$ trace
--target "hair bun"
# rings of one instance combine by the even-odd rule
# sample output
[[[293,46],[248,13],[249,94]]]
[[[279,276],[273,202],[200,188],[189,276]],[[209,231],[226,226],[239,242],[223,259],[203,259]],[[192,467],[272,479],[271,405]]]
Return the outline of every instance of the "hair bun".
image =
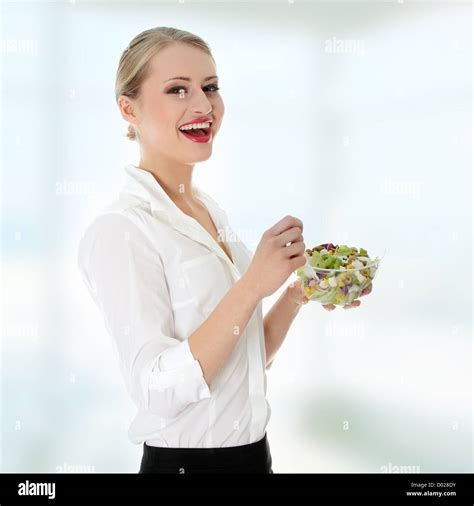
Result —
[[[128,128],[126,136],[131,140],[135,140],[136,138],[136,133],[132,125],[129,125]]]

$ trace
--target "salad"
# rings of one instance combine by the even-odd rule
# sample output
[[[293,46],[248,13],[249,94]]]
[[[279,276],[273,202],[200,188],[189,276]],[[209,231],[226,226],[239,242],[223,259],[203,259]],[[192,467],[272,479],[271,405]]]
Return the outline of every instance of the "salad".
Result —
[[[359,297],[362,290],[370,284],[374,278],[380,261],[378,257],[371,259],[367,251],[363,248],[350,247],[346,245],[335,245],[331,243],[325,243],[305,251],[306,265],[295,271],[301,282],[307,298],[325,304],[343,305],[349,304]]]

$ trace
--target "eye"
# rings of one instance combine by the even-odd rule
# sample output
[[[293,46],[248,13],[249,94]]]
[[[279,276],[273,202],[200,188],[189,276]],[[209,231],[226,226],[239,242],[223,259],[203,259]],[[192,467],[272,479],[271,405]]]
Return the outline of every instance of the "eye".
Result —
[[[213,88],[212,90],[208,90],[211,91],[216,92],[221,89],[215,84],[211,84],[204,88]]]
[[[175,87],[173,88],[172,88],[167,92],[171,94],[176,94],[175,91],[178,91],[179,94],[181,91],[181,90],[185,90],[185,88],[181,87]]]
[[[221,89],[215,84],[211,84],[203,88],[204,91],[216,92]],[[173,87],[167,92],[170,94],[181,94],[182,90],[186,91],[186,88],[182,87]]]

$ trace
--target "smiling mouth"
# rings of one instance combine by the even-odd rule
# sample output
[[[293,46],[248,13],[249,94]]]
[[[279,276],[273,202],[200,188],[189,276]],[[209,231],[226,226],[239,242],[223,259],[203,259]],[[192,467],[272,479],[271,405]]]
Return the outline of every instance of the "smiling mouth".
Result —
[[[185,125],[179,128],[178,129],[183,136],[187,139],[195,143],[210,143],[213,136],[212,129],[212,121],[201,123],[197,123]]]
[[[209,136],[211,132],[211,127],[207,127],[209,128],[198,128],[196,129],[194,128],[186,130],[180,130],[180,132],[187,136],[196,137],[196,138],[205,137]]]
[[[207,137],[211,134],[212,121],[206,121],[208,122],[189,124],[179,127],[179,131],[187,137],[196,138]]]

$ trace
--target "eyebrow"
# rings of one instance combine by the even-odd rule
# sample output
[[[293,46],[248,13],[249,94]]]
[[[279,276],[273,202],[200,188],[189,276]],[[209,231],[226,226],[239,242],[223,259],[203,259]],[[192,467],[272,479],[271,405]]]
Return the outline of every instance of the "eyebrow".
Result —
[[[170,78],[162,82],[166,82],[172,80],[180,80],[191,81],[191,79],[192,78],[179,76],[180,77],[176,77]],[[212,79],[217,78],[219,77],[217,76],[210,76],[206,78],[205,77],[204,82],[205,82]]]

